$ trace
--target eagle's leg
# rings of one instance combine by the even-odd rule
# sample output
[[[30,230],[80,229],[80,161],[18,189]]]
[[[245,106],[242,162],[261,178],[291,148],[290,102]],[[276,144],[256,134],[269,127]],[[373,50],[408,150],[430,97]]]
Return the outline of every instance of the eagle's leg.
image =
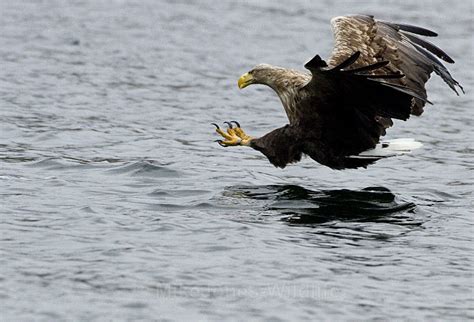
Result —
[[[249,146],[252,138],[245,133],[241,128],[239,123],[235,121],[230,122],[225,122],[228,126],[226,131],[220,129],[218,125],[214,123],[212,123],[216,128],[216,132],[222,136],[226,140],[216,140],[220,145],[225,147],[232,146]],[[231,125],[235,122],[235,126]]]

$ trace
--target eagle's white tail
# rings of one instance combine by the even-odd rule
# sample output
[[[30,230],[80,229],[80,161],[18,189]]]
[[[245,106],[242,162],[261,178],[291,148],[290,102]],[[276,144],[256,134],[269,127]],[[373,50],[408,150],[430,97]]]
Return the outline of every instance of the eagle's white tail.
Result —
[[[377,160],[383,158],[409,153],[416,149],[421,147],[423,145],[421,143],[411,138],[402,138],[398,139],[388,140],[375,145],[377,146],[373,149],[364,151],[357,155],[351,156],[348,158],[361,159],[373,159]]]

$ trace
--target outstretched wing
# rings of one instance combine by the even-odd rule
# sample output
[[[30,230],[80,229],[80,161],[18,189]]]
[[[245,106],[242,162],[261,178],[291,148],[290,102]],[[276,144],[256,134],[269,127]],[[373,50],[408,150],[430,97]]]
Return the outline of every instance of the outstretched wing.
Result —
[[[453,79],[449,72],[439,59],[449,63],[455,63],[445,52],[431,43],[416,35],[433,37],[438,35],[434,32],[420,27],[402,24],[398,24],[376,20],[372,16],[360,15],[334,17],[331,22],[335,40],[335,45],[331,56],[328,60],[328,65],[335,67],[356,51],[360,51],[360,58],[353,64],[354,68],[372,64],[381,61],[389,61],[388,65],[376,70],[376,74],[392,74],[398,71],[406,76],[402,78],[390,80],[391,83],[402,85],[413,89],[425,99],[427,98],[425,84],[433,71],[437,74],[457,93],[456,87],[462,88],[457,81]],[[415,115],[421,115],[423,111],[424,101],[419,99],[414,99],[411,113]]]

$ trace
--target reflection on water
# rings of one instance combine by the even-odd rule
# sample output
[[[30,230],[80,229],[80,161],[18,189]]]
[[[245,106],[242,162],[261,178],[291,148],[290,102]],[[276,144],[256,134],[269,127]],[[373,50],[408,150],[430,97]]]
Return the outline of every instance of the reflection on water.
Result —
[[[413,203],[400,201],[389,189],[382,187],[369,187],[359,190],[350,190],[346,189],[313,191],[296,185],[267,185],[265,186],[239,186],[229,187],[224,194],[229,197],[240,198],[248,198],[267,201],[266,208],[270,210],[276,210],[284,216],[283,220],[293,224],[314,224],[323,223],[335,220],[356,221],[378,221],[402,224],[417,224],[410,215],[417,206]]]

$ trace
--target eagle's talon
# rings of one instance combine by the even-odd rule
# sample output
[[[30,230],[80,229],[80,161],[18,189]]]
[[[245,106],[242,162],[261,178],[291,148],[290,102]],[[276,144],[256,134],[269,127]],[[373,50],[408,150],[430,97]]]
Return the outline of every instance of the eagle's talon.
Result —
[[[218,125],[215,123],[211,123],[211,125],[213,125],[217,128],[215,129],[220,129]]]
[[[216,132],[224,138],[224,140],[216,140],[215,142],[224,147],[233,146],[249,146],[250,142],[252,138],[246,134],[240,127],[240,125],[237,121],[233,121],[229,122],[224,122],[228,127],[226,131],[219,128],[215,123],[211,123],[216,126]],[[232,123],[236,124],[235,128]]]

